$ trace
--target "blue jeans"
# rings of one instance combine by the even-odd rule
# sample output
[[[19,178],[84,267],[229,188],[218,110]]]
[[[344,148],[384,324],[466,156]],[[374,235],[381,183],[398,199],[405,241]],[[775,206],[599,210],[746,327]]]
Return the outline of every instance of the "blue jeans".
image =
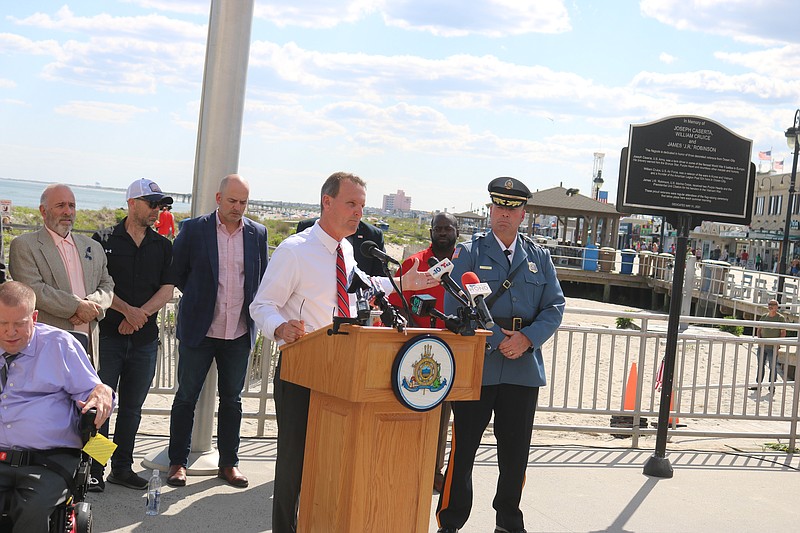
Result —
[[[758,361],[757,382],[761,384],[766,374],[766,367],[769,363],[770,371],[768,379],[768,383],[776,383],[778,375],[779,377],[784,378],[781,364],[777,362],[777,358],[775,352],[776,345],[772,345],[768,346],[759,346],[758,351]]]
[[[118,403],[114,436],[114,442],[118,446],[111,459],[112,471],[123,472],[130,470],[133,463],[133,452],[135,440],[141,420],[141,410],[152,383],[155,372],[158,347],[158,340],[136,347],[129,336],[101,336],[99,344],[99,367],[98,374],[101,380],[117,392]],[[109,423],[107,420],[100,430],[103,435],[108,435]]]
[[[220,467],[237,466],[242,414],[241,394],[244,384],[251,347],[249,333],[233,340],[226,340],[207,337],[197,347],[191,347],[182,342],[179,344],[178,387],[171,410],[169,454],[170,464],[186,466],[190,449],[195,407],[202,389],[212,361],[216,361],[218,373],[218,383],[219,401],[217,426],[217,443]]]

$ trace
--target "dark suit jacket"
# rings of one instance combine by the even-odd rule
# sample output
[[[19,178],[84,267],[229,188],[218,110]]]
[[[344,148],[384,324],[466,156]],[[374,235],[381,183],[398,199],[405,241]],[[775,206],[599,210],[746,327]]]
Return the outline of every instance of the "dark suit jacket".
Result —
[[[216,210],[215,212],[186,221],[173,244],[173,264],[179,280],[177,285],[183,294],[179,308],[176,334],[178,339],[190,346],[198,346],[204,339],[211,324],[216,303],[219,268],[216,228]],[[245,313],[252,347],[255,341],[256,329],[249,313],[249,306],[256,293],[268,261],[266,228],[261,224],[244,217],[244,264],[245,272],[243,313]]]
[[[375,242],[381,251],[385,251],[384,244],[384,238],[382,230],[361,220],[355,233],[346,238],[353,244],[354,257],[358,266],[362,271],[371,276],[385,276],[381,262],[374,258],[364,256],[361,252],[360,247],[363,242],[367,241],[371,241]],[[300,221],[297,226],[296,233],[302,232],[313,225],[317,218],[313,218]]]

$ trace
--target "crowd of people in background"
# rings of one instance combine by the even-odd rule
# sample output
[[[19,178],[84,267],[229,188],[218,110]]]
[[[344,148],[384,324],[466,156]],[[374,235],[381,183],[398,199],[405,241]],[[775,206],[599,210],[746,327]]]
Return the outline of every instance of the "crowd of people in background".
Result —
[[[422,259],[451,257],[456,272],[475,271],[497,294],[492,335],[486,344],[486,365],[480,402],[454,402],[453,411],[463,442],[443,473],[449,410],[442,416],[434,484],[442,494],[438,507],[439,532],[457,531],[467,520],[471,503],[471,472],[477,447],[490,418],[494,415],[500,474],[494,503],[499,531],[525,532],[520,504],[539,387],[546,383],[540,346],[558,329],[565,301],[548,249],[518,233],[531,191],[515,178],[497,178],[489,184],[491,229],[457,246],[457,220],[447,212],[431,219],[431,248],[405,262],[393,281],[384,267],[358,255],[365,239],[384,245],[381,231],[361,221],[366,198],[366,182],[353,174],[335,173],[326,180],[320,192],[321,217],[282,242],[269,259],[266,227],[244,216],[249,198],[249,183],[235,173],[220,180],[214,212],[187,220],[177,233],[170,198],[151,179],[137,179],[126,189],[127,216],[115,226],[85,237],[72,232],[77,208],[73,192],[64,184],[49,185],[40,198],[44,229],[13,239],[10,250],[10,275],[15,279],[0,286],[0,345],[5,352],[0,365],[1,427],[18,427],[17,432],[0,431],[0,483],[13,491],[7,506],[17,527],[35,533],[48,531],[50,513],[69,493],[49,470],[51,461],[26,452],[24,477],[4,457],[17,455],[19,448],[34,445],[43,457],[56,457],[66,445],[79,447],[70,409],[97,407],[96,426],[107,436],[113,406],[117,406],[110,474],[98,461],[92,466],[89,491],[104,492],[105,481],[136,490],[146,490],[149,481],[133,470],[133,452],[144,403],[154,377],[158,352],[157,312],[181,290],[176,333],[179,343],[177,387],[170,418],[168,485],[185,487],[195,407],[213,361],[218,369],[218,477],[235,488],[248,488],[248,479],[238,467],[244,380],[258,329],[282,347],[331,322],[331,316],[355,317],[355,297],[344,290],[354,276],[369,276],[390,295],[398,284],[414,292],[440,295],[439,310],[456,312]],[[272,520],[275,533],[296,532],[309,394],[308,389],[281,379],[279,358],[274,380],[278,441]],[[20,414],[33,400],[43,411],[58,406],[61,424],[57,433],[42,432],[37,423],[19,423]],[[88,336],[85,350],[66,330],[80,330]],[[70,468],[79,453],[76,448],[59,459]],[[13,495],[23,485],[36,493],[19,499]],[[72,370],[81,369],[81,383],[72,383]]]

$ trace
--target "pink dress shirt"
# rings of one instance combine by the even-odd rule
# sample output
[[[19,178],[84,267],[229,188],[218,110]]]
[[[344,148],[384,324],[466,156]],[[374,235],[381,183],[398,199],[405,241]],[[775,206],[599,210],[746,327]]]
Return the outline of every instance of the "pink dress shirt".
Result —
[[[218,213],[216,213],[216,228],[219,272],[216,302],[212,321],[206,336],[213,338],[229,340],[235,339],[247,333],[247,324],[243,310],[244,300],[244,251],[243,224],[242,220],[234,233],[229,233],[226,227],[220,220]]]
[[[66,269],[70,283],[72,293],[80,299],[85,299],[86,293],[83,275],[83,270],[79,255],[70,232],[65,239],[62,237],[45,226],[45,227],[52,238]],[[79,325],[74,327],[75,330],[90,334],[89,323]]]

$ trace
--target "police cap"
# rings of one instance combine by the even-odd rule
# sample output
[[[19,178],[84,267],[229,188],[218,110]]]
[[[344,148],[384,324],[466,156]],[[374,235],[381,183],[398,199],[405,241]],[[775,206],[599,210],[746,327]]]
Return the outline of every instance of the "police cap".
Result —
[[[490,182],[488,188],[492,202],[496,205],[508,208],[516,208],[525,205],[527,201],[532,195],[528,188],[520,181],[514,178],[508,177],[498,177]]]

